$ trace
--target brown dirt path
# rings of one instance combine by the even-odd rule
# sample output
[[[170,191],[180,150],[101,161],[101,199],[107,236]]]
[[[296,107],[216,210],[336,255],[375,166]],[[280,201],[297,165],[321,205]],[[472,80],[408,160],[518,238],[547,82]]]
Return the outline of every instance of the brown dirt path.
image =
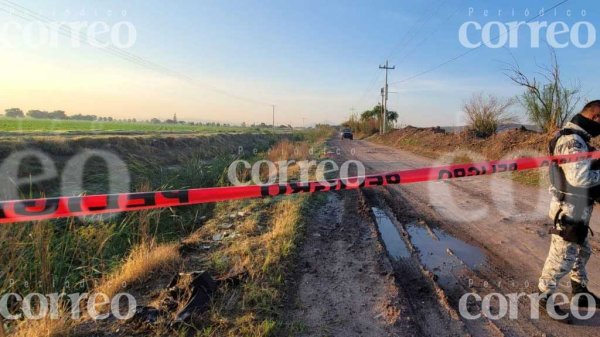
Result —
[[[485,295],[490,292],[511,293],[531,293],[536,290],[537,280],[549,247],[549,240],[546,227],[549,196],[545,189],[519,185],[506,178],[490,176],[459,179],[449,182],[436,182],[372,189],[376,199],[383,201],[392,210],[391,215],[397,219],[397,227],[400,232],[405,232],[411,222],[420,221],[430,230],[439,227],[451,235],[479,248],[486,254],[486,264],[480,268],[468,269],[458,276],[456,288],[446,290],[450,305],[456,309],[460,295],[472,291]],[[363,141],[333,141],[330,145],[334,151],[339,147],[342,159],[354,159],[364,162],[368,173],[372,173],[430,166],[436,164],[433,160],[404,151]],[[596,336],[600,321],[600,314],[596,313],[592,319],[569,326],[546,319],[532,320],[524,314],[529,307],[520,302],[520,316],[516,319],[501,319],[492,322],[500,334],[517,336],[544,335],[577,336]],[[595,255],[587,265],[591,282],[590,287],[593,291],[600,292],[600,263]],[[597,212],[592,221],[592,227],[596,233],[600,231],[600,219]],[[600,246],[600,236],[596,235],[591,241],[594,252],[598,253]],[[477,330],[466,329],[473,335],[480,335]],[[568,288],[563,286],[565,293],[569,294]]]
[[[327,201],[320,209],[314,210],[314,216],[307,226],[305,239],[301,247],[296,263],[297,271],[293,279],[298,281],[292,284],[288,313],[292,334],[297,336],[462,336],[466,334],[463,324],[444,307],[437,295],[435,287],[423,274],[416,264],[409,261],[404,264],[391,263],[382,244],[366,200],[358,190],[326,194]]]
[[[382,247],[378,244],[376,232],[362,218],[354,190],[354,198],[349,198],[332,193],[327,195],[327,200],[306,228],[306,236],[297,260],[296,292],[293,296],[293,304],[289,312],[290,318],[297,327],[297,336],[400,336],[400,326],[411,329],[411,321],[398,320],[402,308],[397,301],[398,293],[392,274],[391,266],[386,262]]]

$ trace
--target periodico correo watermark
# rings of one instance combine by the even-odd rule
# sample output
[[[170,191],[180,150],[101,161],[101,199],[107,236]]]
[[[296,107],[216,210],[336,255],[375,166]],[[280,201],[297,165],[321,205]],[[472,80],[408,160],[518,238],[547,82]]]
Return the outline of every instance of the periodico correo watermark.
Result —
[[[46,318],[53,320],[59,319],[65,315],[60,309],[67,302],[70,309],[68,314],[72,320],[79,319],[83,313],[96,320],[104,320],[111,316],[121,320],[126,320],[132,317],[135,313],[137,302],[134,296],[124,292],[115,294],[112,298],[106,294],[101,292],[85,293],[59,293],[43,294],[34,292],[25,295],[17,293],[7,293],[0,296],[0,315],[3,319],[10,320],[20,320],[24,319],[33,320],[38,320]],[[110,307],[109,311],[101,311],[98,309],[105,306]]]
[[[55,12],[51,17],[40,14],[31,14],[31,10],[24,13],[20,9],[12,11],[8,10],[8,20],[4,20],[0,25],[0,46],[6,48],[26,48],[30,49],[49,48],[57,48],[63,46],[74,48],[79,48],[83,46],[90,46],[94,48],[112,48],[127,49],[132,47],[136,42],[138,34],[135,25],[126,18],[128,11],[108,11],[102,15],[96,12],[82,10],[79,14],[70,11],[59,18]]]
[[[591,295],[585,293],[575,294],[570,301],[566,294],[559,292],[554,293],[548,297],[547,301],[541,301],[544,297],[538,293],[511,293],[505,294],[492,292],[483,296],[473,292],[469,292],[462,295],[459,301],[459,313],[464,319],[471,320],[475,320],[484,316],[492,320],[498,320],[506,318],[513,320],[519,319],[519,310],[525,308],[529,305],[527,313],[531,319],[540,319],[540,309],[547,313],[551,318],[558,320],[567,318],[568,313],[559,313],[555,306],[568,306],[572,316],[580,320],[586,320],[591,318],[595,315],[596,307],[596,303],[594,299]],[[586,298],[588,305],[582,309],[578,304],[580,298]],[[519,306],[520,303],[525,304],[525,306]]]
[[[596,41],[596,28],[588,16],[588,12],[584,9],[579,10],[567,9],[561,10],[557,8],[547,11],[543,8],[535,9],[526,8],[519,10],[514,8],[508,9],[498,9],[494,10],[485,8],[481,9],[471,7],[467,9],[469,20],[462,23],[458,30],[458,40],[464,48],[478,48],[482,46],[490,48],[515,48],[524,47],[537,48],[545,44],[557,49],[566,48],[571,46],[584,49],[592,47]]]

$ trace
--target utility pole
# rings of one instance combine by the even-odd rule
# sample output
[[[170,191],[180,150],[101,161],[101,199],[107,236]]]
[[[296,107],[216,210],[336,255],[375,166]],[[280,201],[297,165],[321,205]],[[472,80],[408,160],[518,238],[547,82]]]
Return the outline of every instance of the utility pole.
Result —
[[[385,112],[384,107],[385,95],[385,91],[383,87],[381,89],[381,113],[382,117],[380,119],[381,124],[380,127],[380,134],[383,135],[383,127]]]
[[[302,127],[305,128],[305,119],[307,118],[303,117],[302,118]]]
[[[385,69],[385,84],[384,88],[385,88],[383,104],[383,122],[382,133],[385,133],[386,119],[387,110],[388,90],[388,70],[392,70],[395,69],[395,66],[388,67],[388,60],[386,60],[385,66],[380,65],[379,68],[381,69]]]
[[[274,131],[275,129],[275,105],[272,105],[272,125]]]

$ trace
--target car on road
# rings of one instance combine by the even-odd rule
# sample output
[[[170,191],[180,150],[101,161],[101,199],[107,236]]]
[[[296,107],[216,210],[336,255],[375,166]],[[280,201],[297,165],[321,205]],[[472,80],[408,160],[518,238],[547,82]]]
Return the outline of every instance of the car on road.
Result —
[[[351,129],[345,128],[347,129],[343,129],[342,133],[341,131],[341,136],[342,140],[347,139],[353,140],[353,134]]]

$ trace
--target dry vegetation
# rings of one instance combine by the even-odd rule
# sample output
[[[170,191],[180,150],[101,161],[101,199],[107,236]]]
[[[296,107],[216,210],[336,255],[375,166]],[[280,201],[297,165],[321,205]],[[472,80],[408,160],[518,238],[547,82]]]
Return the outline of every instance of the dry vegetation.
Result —
[[[500,159],[506,155],[521,149],[529,149],[537,151],[545,155],[547,151],[547,143],[550,139],[551,135],[538,133],[533,131],[525,131],[517,129],[502,132],[487,138],[480,138],[469,132],[453,133],[440,132],[430,128],[418,128],[409,126],[403,129],[397,130],[384,136],[376,135],[368,139],[374,142],[396,147],[400,147],[412,151],[425,151],[424,155],[432,158],[436,158],[443,154],[447,154],[456,150],[470,150],[481,154],[488,160]]]
[[[51,274],[60,272],[66,277],[82,280],[82,291],[103,292],[110,296],[116,293],[126,291],[134,295],[140,305],[156,304],[169,280],[177,272],[199,270],[207,270],[215,277],[247,272],[249,277],[237,287],[219,289],[208,311],[193,320],[190,325],[171,328],[168,321],[161,321],[153,326],[133,326],[120,322],[93,322],[88,316],[76,321],[65,318],[69,310],[64,309],[60,319],[52,320],[24,321],[10,328],[14,336],[84,336],[110,332],[115,336],[160,336],[168,334],[187,336],[267,336],[283,326],[279,313],[283,291],[283,280],[296,245],[301,236],[304,207],[312,200],[307,194],[269,199],[246,200],[209,205],[152,211],[133,212],[112,221],[83,224],[74,218],[60,224],[60,230],[51,222],[5,226],[0,233],[5,240],[1,257],[5,261],[14,261],[10,269],[13,279],[42,280],[46,290],[52,289]],[[196,158],[182,163],[167,178],[164,171],[151,167],[141,171],[148,179],[140,181],[139,190],[150,190],[168,187],[165,182],[182,186],[213,186],[221,182],[226,166]],[[266,157],[273,160],[300,160],[314,158],[311,154],[311,146],[318,146],[330,133],[331,129],[323,129],[304,136],[305,140],[279,142],[267,153],[259,154],[258,159]],[[297,174],[298,169],[292,164],[289,175]],[[223,229],[223,224],[233,223],[228,229]],[[222,234],[221,238],[215,240],[214,234]],[[223,163],[229,163],[232,157],[228,156]],[[8,279],[3,278],[6,291]],[[51,291],[70,291],[64,288]],[[29,248],[31,254],[22,255]]]
[[[158,273],[164,273],[171,275],[179,270],[182,262],[182,258],[180,254],[178,245],[174,243],[162,244],[152,243],[143,243],[133,248],[131,252],[123,264],[115,271],[110,275],[106,277],[94,291],[106,294],[109,298],[120,292],[126,291],[143,283],[149,280]]]
[[[249,212],[248,216],[235,221],[235,238],[225,239],[198,261],[190,262],[199,264],[199,268],[211,270],[218,275],[248,272],[248,279],[238,287],[228,287],[221,289],[211,306],[210,310],[197,319],[194,327],[197,336],[269,336],[284,326],[285,317],[280,317],[280,307],[284,293],[283,280],[291,267],[290,263],[303,229],[303,211],[309,201],[309,195],[297,195],[293,197],[225,203],[218,206],[218,215],[197,232],[194,239],[185,242],[199,244],[211,242],[214,234],[224,232],[218,226],[232,221],[229,217],[230,212]]]
[[[443,133],[439,129],[425,128],[408,127],[395,131],[383,136],[375,135],[369,138],[370,141],[407,150],[432,158],[437,158],[458,151],[464,152],[451,160],[455,163],[464,162],[470,162],[475,160],[463,154],[469,152],[481,155],[486,160],[510,159],[521,156],[540,156],[547,155],[547,145],[552,135],[517,129],[505,131],[486,138],[480,138],[470,132],[452,133]],[[525,184],[538,186],[547,184],[544,173],[540,175],[540,169],[513,173],[512,179]]]

